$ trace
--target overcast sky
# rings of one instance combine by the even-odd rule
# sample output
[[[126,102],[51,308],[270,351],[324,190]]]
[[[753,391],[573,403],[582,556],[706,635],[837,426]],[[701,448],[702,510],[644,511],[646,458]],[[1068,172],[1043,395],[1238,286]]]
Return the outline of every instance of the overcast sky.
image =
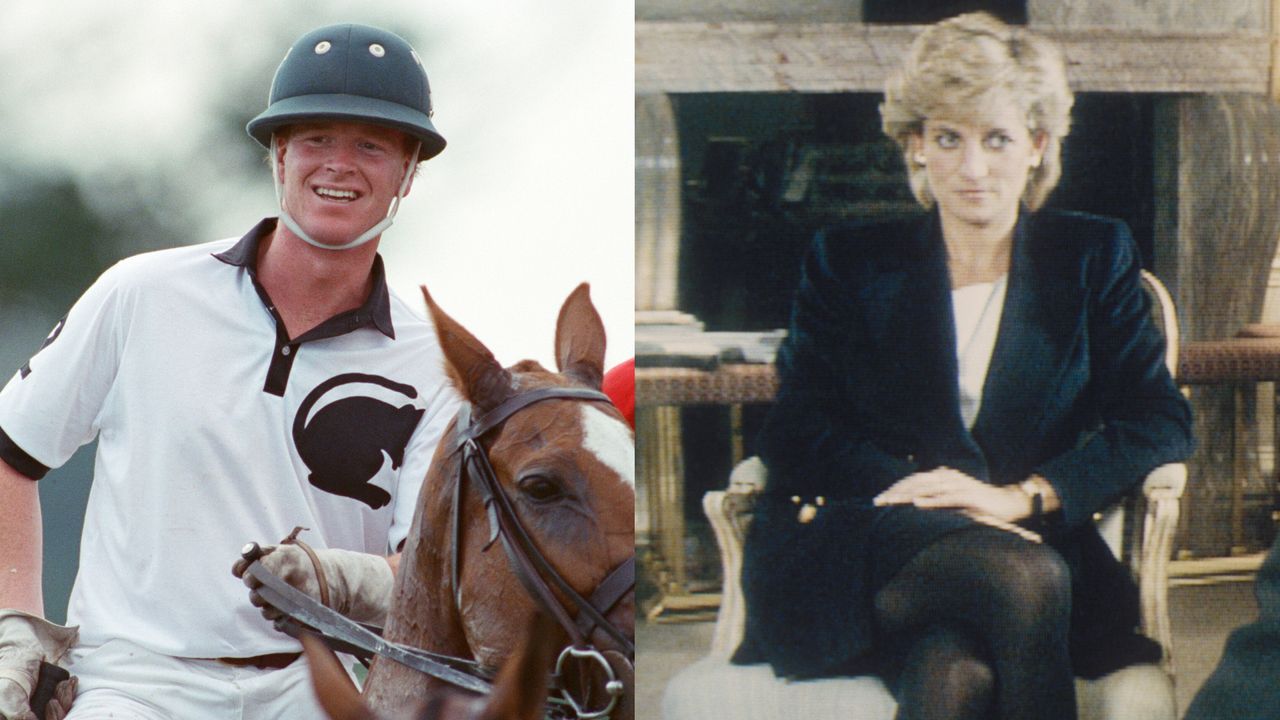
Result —
[[[554,322],[560,303],[579,282],[588,281],[609,333],[609,366],[631,355],[633,344],[633,4],[603,0],[488,0],[353,2],[307,2],[139,0],[135,2],[7,0],[0,5],[0,125],[9,131],[7,155],[37,167],[68,168],[89,187],[108,187],[121,175],[138,175],[143,183],[181,183],[184,202],[199,223],[188,236],[149,241],[172,246],[243,234],[258,218],[276,212],[266,164],[252,181],[231,175],[227,158],[258,151],[247,135],[215,132],[231,107],[238,126],[265,105],[271,73],[292,40],[313,27],[336,22],[361,22],[396,29],[415,45],[431,78],[436,126],[450,143],[442,155],[427,163],[382,245],[392,287],[413,304],[420,305],[417,285],[427,283],[438,302],[487,344],[505,365],[529,356],[551,366]]]

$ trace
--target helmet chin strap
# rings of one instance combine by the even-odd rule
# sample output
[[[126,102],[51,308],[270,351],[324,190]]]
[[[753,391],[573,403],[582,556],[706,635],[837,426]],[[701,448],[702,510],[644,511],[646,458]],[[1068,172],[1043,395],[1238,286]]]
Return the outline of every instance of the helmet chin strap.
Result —
[[[316,240],[300,227],[287,211],[284,204],[283,185],[278,169],[277,138],[273,132],[270,143],[271,164],[273,183],[280,211],[279,219],[293,234],[312,246],[326,250],[345,250],[354,248],[364,244],[378,236],[393,224],[401,200],[407,191],[413,175],[421,145],[420,141],[416,143],[411,159],[396,195],[391,203],[386,217],[349,242],[336,245],[322,243]]]

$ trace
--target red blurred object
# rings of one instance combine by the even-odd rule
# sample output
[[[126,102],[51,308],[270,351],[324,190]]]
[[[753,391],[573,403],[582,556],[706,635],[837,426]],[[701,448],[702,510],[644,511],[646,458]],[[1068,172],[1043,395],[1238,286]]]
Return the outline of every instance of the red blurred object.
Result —
[[[615,366],[606,372],[603,382],[602,391],[609,396],[614,405],[621,411],[628,423],[634,431],[635,425],[635,359],[631,358]]]

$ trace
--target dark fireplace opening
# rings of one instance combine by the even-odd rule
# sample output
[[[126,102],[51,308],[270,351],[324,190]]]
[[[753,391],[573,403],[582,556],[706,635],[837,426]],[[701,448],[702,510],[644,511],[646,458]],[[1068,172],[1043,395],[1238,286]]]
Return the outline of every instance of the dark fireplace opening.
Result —
[[[706,323],[707,330],[763,330],[784,327],[801,257],[818,228],[846,219],[888,217],[921,212],[907,188],[905,170],[898,147],[881,133],[878,109],[880,94],[729,94],[674,95],[683,185],[683,228],[679,274],[680,307]],[[1148,268],[1153,262],[1155,203],[1153,148],[1155,95],[1085,93],[1077,96],[1072,130],[1063,147],[1063,177],[1046,206],[1118,217],[1129,224]]]
[[[1027,24],[1027,0],[863,0],[863,20],[868,23],[920,24],[932,23],[958,14],[980,10],[988,12],[1011,24]]]

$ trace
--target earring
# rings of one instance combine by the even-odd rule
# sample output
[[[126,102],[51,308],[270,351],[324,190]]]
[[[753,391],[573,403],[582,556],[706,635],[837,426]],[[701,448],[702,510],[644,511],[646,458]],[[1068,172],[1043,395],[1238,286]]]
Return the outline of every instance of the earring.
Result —
[[[921,166],[925,166],[927,164],[924,154],[916,154],[913,159],[916,164]]]
[[[1040,157],[1034,157],[1030,162],[1030,167],[1033,169],[1037,169],[1040,167],[1042,160]]]

